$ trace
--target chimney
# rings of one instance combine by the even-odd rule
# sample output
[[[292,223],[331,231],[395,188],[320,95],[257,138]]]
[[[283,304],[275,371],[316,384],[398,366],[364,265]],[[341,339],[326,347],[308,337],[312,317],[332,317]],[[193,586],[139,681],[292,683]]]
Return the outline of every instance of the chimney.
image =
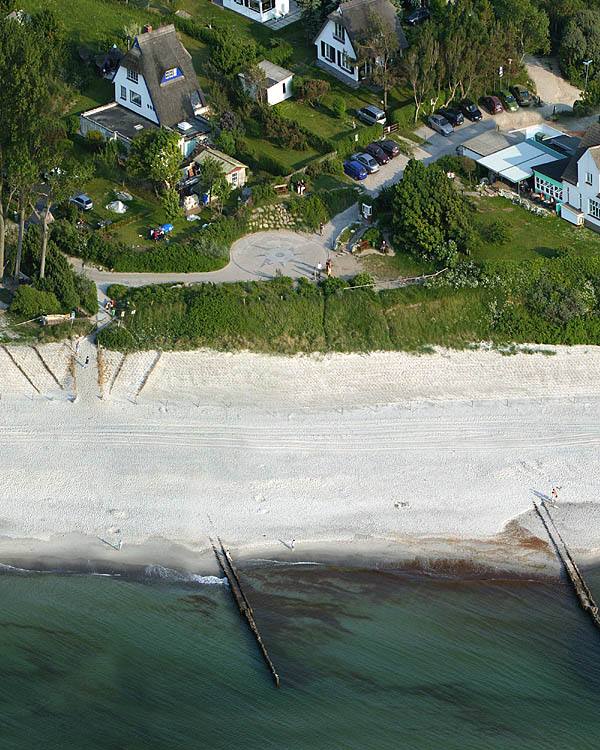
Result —
[[[152,31],[152,26],[148,24],[146,24],[143,28],[143,33],[151,33]]]

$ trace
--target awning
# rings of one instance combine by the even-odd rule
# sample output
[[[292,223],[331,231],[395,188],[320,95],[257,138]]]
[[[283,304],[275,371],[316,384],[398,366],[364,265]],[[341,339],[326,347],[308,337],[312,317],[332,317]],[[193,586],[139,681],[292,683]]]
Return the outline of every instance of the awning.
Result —
[[[533,167],[555,161],[562,157],[555,157],[524,140],[523,142],[510,146],[495,153],[477,160],[477,163],[512,183],[518,183],[531,177]]]

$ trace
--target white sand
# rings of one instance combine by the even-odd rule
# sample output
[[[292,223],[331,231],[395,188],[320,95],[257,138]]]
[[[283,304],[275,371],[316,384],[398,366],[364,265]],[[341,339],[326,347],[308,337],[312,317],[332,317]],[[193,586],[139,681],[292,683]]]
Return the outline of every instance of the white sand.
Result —
[[[10,350],[43,393],[37,395],[17,368],[0,359],[0,453],[3,470],[0,497],[0,560],[48,557],[173,564],[206,569],[208,536],[218,534],[245,556],[300,560],[354,558],[355,562],[447,557],[471,559],[502,567],[556,568],[548,548],[531,537],[546,537],[531,511],[534,492],[548,494],[553,485],[562,485],[556,516],[567,542],[588,560],[600,551],[600,508],[596,496],[600,475],[600,347],[557,348],[555,357],[532,353],[506,357],[494,352],[444,352],[419,357],[400,353],[286,358],[207,352],[163,354],[140,395],[135,397],[156,358],[155,351],[128,356],[109,394],[101,399],[92,347],[84,341],[81,357],[92,351],[90,368],[77,367],[77,400],[68,372],[68,349],[40,348],[57,369],[63,390],[37,368],[37,359],[13,346]],[[107,383],[112,382],[121,356],[106,356]],[[125,543],[119,554],[96,537]]]

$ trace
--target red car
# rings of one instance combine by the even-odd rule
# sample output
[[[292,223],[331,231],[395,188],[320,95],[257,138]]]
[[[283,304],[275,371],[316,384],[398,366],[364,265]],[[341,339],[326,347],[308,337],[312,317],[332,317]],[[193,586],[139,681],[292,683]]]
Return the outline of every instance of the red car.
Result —
[[[482,102],[483,105],[488,112],[493,115],[499,113],[503,111],[503,107],[500,99],[496,96],[491,95],[483,97]]]
[[[370,143],[363,151],[371,156],[381,165],[387,164],[390,160],[390,158],[385,152],[378,144],[374,143]]]

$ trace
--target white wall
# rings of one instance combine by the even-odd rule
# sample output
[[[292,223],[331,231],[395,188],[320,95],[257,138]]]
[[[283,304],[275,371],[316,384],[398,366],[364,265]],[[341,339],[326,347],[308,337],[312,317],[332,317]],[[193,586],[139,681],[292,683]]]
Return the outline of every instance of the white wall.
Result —
[[[293,75],[291,75],[283,81],[273,85],[267,89],[267,102],[271,106],[290,98],[292,95],[292,81]]]
[[[235,0],[223,0],[223,7],[234,11],[255,21],[264,22],[289,14],[289,0],[275,0],[275,8],[263,13],[256,12],[247,7],[243,4],[236,3]]]
[[[597,197],[600,192],[600,172],[589,150],[580,158],[578,165],[578,187],[581,194],[581,209],[585,215],[585,219],[596,226],[600,227],[600,220],[594,217],[589,215],[589,199],[594,199],[597,203],[600,199]],[[592,177],[592,184],[586,183],[586,173],[591,173]]]
[[[335,25],[332,20],[328,20],[328,23],[315,40],[315,44],[317,48],[317,58],[327,65],[334,69],[348,78],[349,80],[358,81],[358,66],[354,64],[354,73],[350,73],[346,70],[337,64],[337,52],[346,52],[349,58],[353,59],[357,56],[346,31],[344,34],[345,38],[344,43],[334,37],[334,31]],[[323,57],[321,50],[321,41],[335,48],[335,62],[332,62]]]
[[[150,95],[143,76],[139,74],[137,84],[127,79],[127,71],[124,66],[120,66],[115,75],[113,80],[115,101],[122,106],[157,124],[160,124],[156,113],[154,109]],[[140,95],[142,102],[140,107],[132,103],[130,99],[130,92],[132,91]],[[121,99],[121,87],[125,87],[126,91],[126,99]]]

